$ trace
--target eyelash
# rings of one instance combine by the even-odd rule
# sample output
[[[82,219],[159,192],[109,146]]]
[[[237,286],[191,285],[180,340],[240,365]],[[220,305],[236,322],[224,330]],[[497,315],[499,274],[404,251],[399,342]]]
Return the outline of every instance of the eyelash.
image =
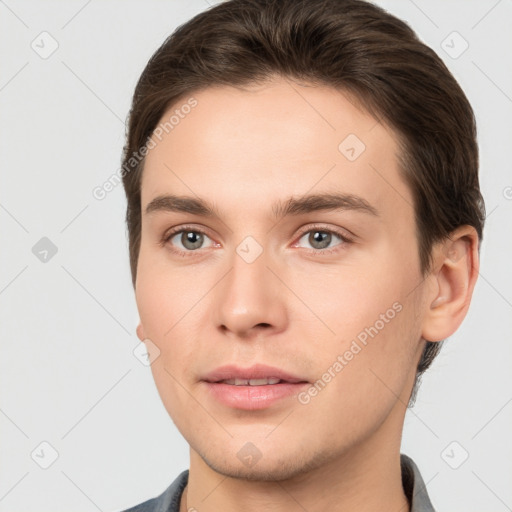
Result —
[[[315,255],[328,255],[343,250],[344,246],[353,243],[353,240],[339,230],[328,229],[323,226],[319,226],[313,225],[299,234],[297,241],[299,241],[304,235],[314,231],[323,233],[327,233],[335,235],[340,238],[341,243],[330,249],[306,249],[309,253],[313,253]],[[176,249],[169,244],[169,241],[177,234],[185,232],[190,232],[202,234],[208,236],[206,232],[193,226],[184,225],[174,229],[164,234],[160,244],[163,246],[169,245],[172,252],[182,257],[186,257],[193,253],[201,251],[200,249],[183,251]]]

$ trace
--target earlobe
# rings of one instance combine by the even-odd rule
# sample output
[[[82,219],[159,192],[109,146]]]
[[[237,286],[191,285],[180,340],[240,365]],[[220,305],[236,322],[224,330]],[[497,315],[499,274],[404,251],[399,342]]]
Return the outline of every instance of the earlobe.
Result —
[[[429,341],[441,341],[454,333],[460,325],[467,313],[478,274],[479,263],[478,246],[478,236],[475,229],[471,226],[461,226],[452,233],[449,238],[436,248],[434,259],[434,271],[429,278],[433,280],[432,293],[428,298],[429,307],[424,318],[422,333],[422,337]]]
[[[141,323],[139,323],[136,329],[137,336],[142,343],[146,338],[143,327]]]

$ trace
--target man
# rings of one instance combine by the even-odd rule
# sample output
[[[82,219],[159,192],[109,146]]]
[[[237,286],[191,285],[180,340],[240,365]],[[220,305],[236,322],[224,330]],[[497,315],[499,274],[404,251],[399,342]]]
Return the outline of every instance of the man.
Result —
[[[190,447],[190,464],[160,496],[129,511],[216,511],[289,510],[361,512],[379,510],[423,512],[434,510],[416,463],[399,451],[406,406],[413,404],[421,374],[429,367],[444,339],[453,334],[466,316],[478,273],[479,251],[485,213],[478,181],[478,155],[474,114],[461,88],[435,53],[420,42],[408,26],[374,5],[358,0],[229,0],[203,12],[176,30],[150,60],[135,90],[123,163],[132,274],[140,320],[136,335],[158,356],[150,366],[163,404]]]

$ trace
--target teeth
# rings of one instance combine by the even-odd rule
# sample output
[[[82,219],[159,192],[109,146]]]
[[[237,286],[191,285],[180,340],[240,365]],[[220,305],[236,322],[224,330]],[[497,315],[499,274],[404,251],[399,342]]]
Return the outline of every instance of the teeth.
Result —
[[[236,378],[234,379],[229,379],[221,381],[223,383],[233,385],[248,385],[255,386],[276,384],[280,382],[280,379],[276,378],[251,379],[240,379]]]

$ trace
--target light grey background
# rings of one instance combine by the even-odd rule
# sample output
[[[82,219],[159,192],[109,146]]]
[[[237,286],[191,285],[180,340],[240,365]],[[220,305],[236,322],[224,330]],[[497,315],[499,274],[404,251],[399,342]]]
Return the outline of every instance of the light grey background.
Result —
[[[151,55],[175,28],[209,6],[206,1],[0,1],[0,125],[1,183],[0,322],[2,349],[0,361],[0,511],[117,511],[161,493],[182,470],[188,468],[188,448],[161,403],[148,368],[135,357],[137,314],[128,266],[124,190],[119,185],[100,202],[91,193],[119,169],[125,120],[136,81]],[[510,267],[512,204],[511,142],[512,129],[511,0],[465,1],[388,0],[376,2],[411,24],[422,40],[435,49],[460,82],[476,112],[481,154],[481,183],[488,213],[484,237],[481,272],[469,313],[459,331],[448,340],[432,368],[426,373],[414,410],[407,413],[402,448],[419,466],[434,504],[441,512],[512,511],[512,373],[512,271]],[[37,243],[46,236],[58,250],[46,255]],[[46,470],[39,466],[51,463],[54,449],[59,456]],[[59,47],[48,56],[53,44]]]

